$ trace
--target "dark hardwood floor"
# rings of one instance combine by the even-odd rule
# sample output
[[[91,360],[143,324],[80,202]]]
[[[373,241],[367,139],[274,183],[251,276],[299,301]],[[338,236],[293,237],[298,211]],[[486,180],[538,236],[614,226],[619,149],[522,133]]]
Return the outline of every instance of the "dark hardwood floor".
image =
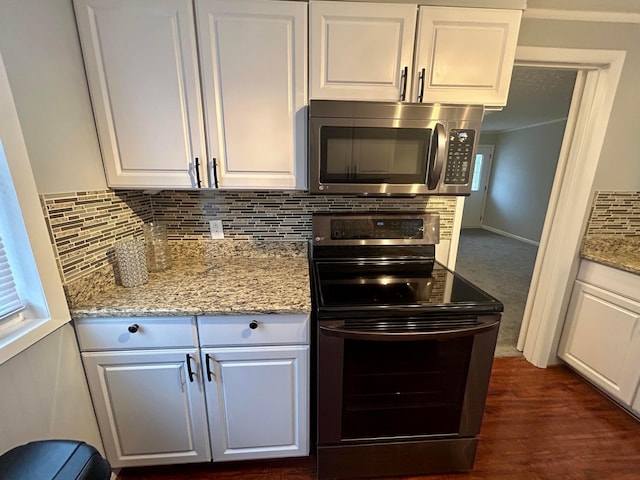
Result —
[[[501,479],[510,480],[577,479],[592,480],[611,479],[622,480],[640,479],[640,422],[626,413],[563,365],[540,370],[520,358],[497,358],[495,361],[479,445],[473,472],[457,474],[402,477],[406,479],[457,480]],[[118,476],[119,480],[307,480],[315,478],[314,458],[308,458],[219,464],[213,463],[184,466],[171,466],[123,469]]]

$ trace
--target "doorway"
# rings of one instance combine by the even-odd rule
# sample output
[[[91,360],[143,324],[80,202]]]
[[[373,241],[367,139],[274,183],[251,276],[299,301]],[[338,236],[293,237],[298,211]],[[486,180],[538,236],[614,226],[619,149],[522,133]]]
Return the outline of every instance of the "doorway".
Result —
[[[577,78],[555,178],[551,193],[517,347],[529,362],[543,368],[559,361],[556,352],[572,286],[579,266],[579,250],[593,195],[592,187],[599,161],[609,119],[627,52],[620,50],[599,50],[522,46],[517,48],[515,65],[573,69],[578,71]],[[446,261],[450,267],[455,267],[464,200],[460,197],[456,203],[451,244]]]
[[[504,303],[504,311],[495,356],[520,356],[516,346],[524,315],[530,284],[561,148],[578,70],[541,68],[522,66],[513,69],[508,105],[501,112],[491,112],[485,117],[473,174],[472,193],[465,199],[459,243],[456,270]]]

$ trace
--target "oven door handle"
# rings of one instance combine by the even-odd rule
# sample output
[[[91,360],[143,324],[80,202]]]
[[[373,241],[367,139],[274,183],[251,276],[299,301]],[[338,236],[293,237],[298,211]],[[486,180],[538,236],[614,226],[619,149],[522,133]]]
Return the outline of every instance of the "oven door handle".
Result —
[[[487,331],[499,325],[501,319],[493,317],[493,318],[480,321],[478,324],[469,327],[442,329],[427,331],[386,332],[352,329],[340,327],[335,325],[343,322],[326,322],[319,327],[322,333],[329,335],[346,339],[372,341],[412,341],[435,340],[442,341],[457,338],[476,335]]]

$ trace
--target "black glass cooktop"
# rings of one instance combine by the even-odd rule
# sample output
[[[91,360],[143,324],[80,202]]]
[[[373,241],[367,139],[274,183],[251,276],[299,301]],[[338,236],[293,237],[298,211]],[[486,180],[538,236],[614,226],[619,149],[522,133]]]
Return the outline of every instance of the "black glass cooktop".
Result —
[[[314,265],[317,289],[318,308],[320,312],[334,310],[359,312],[366,311],[392,309],[401,309],[417,312],[424,311],[471,312],[499,312],[504,309],[500,302],[461,277],[436,262],[428,261],[353,262],[347,261],[317,261]]]

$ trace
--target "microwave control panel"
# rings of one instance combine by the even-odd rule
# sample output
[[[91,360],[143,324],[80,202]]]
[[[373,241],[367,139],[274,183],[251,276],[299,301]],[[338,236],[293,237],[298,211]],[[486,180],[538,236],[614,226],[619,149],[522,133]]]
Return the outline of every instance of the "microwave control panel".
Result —
[[[473,149],[476,131],[473,129],[451,129],[449,133],[446,165],[444,179],[444,184],[464,185],[468,184],[473,162]]]

